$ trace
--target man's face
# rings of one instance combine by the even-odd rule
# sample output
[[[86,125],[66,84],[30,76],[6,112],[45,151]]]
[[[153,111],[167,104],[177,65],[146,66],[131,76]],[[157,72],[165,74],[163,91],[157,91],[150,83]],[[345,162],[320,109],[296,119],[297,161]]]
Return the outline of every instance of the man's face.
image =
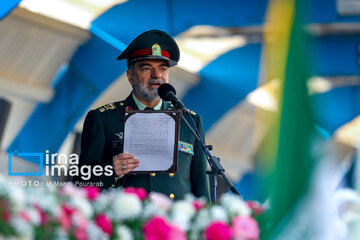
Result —
[[[143,61],[135,62],[133,68],[127,69],[127,76],[131,85],[132,85],[134,93],[136,97],[142,99],[147,102],[153,102],[159,100],[159,95],[158,97],[157,91],[158,87],[163,83],[168,83],[168,63],[164,61],[158,60],[145,60]]]

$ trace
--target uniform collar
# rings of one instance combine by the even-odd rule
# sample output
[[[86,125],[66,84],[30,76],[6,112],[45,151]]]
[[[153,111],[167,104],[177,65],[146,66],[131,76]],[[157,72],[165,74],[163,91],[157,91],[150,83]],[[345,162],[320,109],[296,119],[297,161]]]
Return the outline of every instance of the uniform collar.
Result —
[[[134,94],[133,92],[132,95],[131,93],[133,99],[139,110],[144,110],[147,106],[142,103],[138,100]],[[162,106],[162,100],[160,100],[160,101],[154,108],[154,110],[161,110]]]

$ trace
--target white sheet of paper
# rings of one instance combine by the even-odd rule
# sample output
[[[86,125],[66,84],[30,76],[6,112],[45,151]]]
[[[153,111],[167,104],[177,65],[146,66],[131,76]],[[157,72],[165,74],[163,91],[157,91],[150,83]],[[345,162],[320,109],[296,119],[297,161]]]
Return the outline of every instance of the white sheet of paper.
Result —
[[[124,139],[124,153],[128,153],[134,155],[135,158],[140,160],[140,165],[133,171],[164,171],[169,169],[172,165],[173,161],[175,138],[175,120],[170,116],[164,113],[137,113],[130,116],[125,122]]]

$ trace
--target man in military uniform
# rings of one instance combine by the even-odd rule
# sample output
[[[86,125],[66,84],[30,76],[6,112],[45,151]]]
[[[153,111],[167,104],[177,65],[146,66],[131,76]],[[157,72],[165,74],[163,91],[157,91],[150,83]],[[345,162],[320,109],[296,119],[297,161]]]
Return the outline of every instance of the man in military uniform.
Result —
[[[157,93],[157,88],[163,83],[167,83],[169,75],[168,68],[176,65],[180,57],[179,49],[174,39],[165,32],[157,30],[150,30],[139,35],[122,53],[118,58],[119,60],[126,59],[128,67],[127,74],[128,79],[133,88],[132,93],[123,101],[108,104],[89,112],[85,120],[82,137],[80,161],[80,166],[89,165],[94,168],[98,164],[104,168],[110,165],[114,167],[114,175],[104,174],[97,176],[93,175],[85,183],[92,183],[101,182],[104,188],[123,186],[142,187],[148,192],[154,191],[163,193],[174,199],[181,199],[187,193],[192,193],[198,197],[203,196],[210,200],[208,176],[206,175],[207,161],[199,143],[197,142],[186,124],[181,119],[178,159],[178,171],[174,173],[127,174],[139,166],[139,160],[134,158],[132,154],[123,153],[123,143],[124,121],[125,112],[129,110],[143,110],[148,107],[155,110],[166,109],[175,109],[170,103],[161,100]],[[200,116],[191,111],[194,120],[203,138],[204,133]],[[75,184],[84,183],[79,175],[73,179]]]

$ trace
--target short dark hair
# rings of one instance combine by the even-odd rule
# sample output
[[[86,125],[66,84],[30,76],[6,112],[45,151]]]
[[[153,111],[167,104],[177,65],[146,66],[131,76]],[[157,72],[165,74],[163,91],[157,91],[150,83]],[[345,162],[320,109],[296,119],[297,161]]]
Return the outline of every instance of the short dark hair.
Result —
[[[134,68],[134,62],[133,62],[129,64],[127,64],[127,66],[128,70],[132,70],[133,72]]]

